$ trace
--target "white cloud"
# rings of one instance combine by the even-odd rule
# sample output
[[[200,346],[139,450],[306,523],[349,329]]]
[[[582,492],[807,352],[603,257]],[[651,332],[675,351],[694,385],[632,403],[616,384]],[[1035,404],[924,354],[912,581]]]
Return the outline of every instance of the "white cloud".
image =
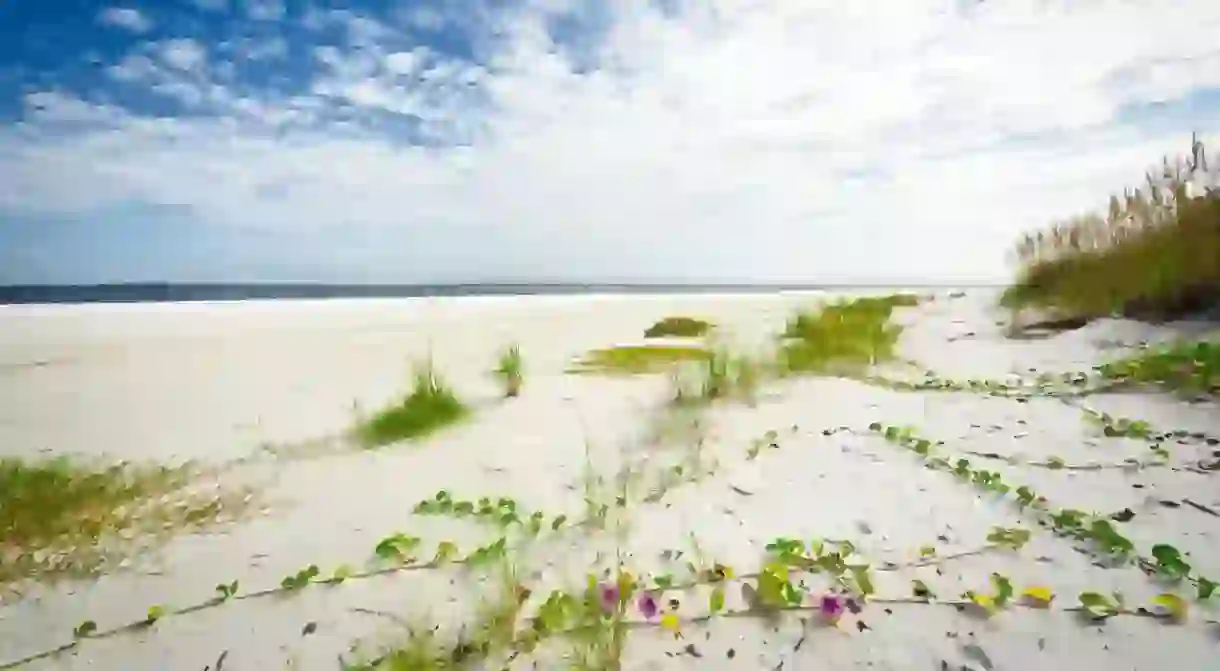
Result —
[[[427,30],[437,31],[446,25],[446,18],[443,12],[434,7],[424,6],[418,6],[410,9],[403,17],[404,21],[410,26]]]
[[[284,5],[283,0],[245,0],[246,12],[246,16],[252,20],[257,21],[277,21],[283,18],[286,10]]]
[[[124,29],[134,33],[143,33],[152,29],[154,23],[137,9],[121,7],[110,7],[102,10],[98,15],[98,21],[104,25],[112,26]]]
[[[612,3],[607,31],[551,43],[545,20],[565,3],[555,0],[497,15],[477,14],[476,52],[490,56],[483,66],[411,47],[410,32],[348,13],[306,14],[306,22],[343,21],[359,50],[318,46],[311,94],[283,98],[198,82],[205,99],[225,113],[220,119],[149,120],[128,114],[114,131],[31,138],[0,130],[0,180],[20,174],[21,189],[0,197],[0,204],[24,212],[87,211],[117,202],[187,203],[200,225],[343,230],[390,250],[364,271],[381,280],[419,280],[506,275],[689,279],[998,278],[1009,244],[1019,231],[1103,203],[1164,153],[1185,153],[1190,128],[1220,130],[1220,109],[1195,106],[1181,126],[1114,123],[1119,111],[1220,85],[1220,5],[1198,0],[1170,13],[1154,2],[1086,2],[1063,8],[1029,0],[1002,3],[898,2],[867,8],[852,3],[719,0],[663,15],[645,0]],[[128,59],[111,73],[167,87],[144,61]],[[199,68],[207,55],[169,58],[160,56],[179,69]],[[595,61],[597,68],[576,67],[571,54]],[[431,146],[408,146],[407,136],[426,138]]]
[[[159,46],[159,55],[163,62],[175,69],[186,71],[196,70],[204,65],[207,59],[207,52],[204,46],[192,39],[180,38],[163,41]]]

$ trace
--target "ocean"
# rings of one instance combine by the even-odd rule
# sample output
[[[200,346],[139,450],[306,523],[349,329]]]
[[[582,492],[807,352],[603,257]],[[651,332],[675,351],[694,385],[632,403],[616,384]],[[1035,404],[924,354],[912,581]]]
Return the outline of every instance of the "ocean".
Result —
[[[863,288],[869,285],[795,284],[615,284],[611,283],[569,284],[564,283],[393,285],[298,283],[126,283],[95,285],[18,285],[0,286],[0,304],[43,304],[232,301],[279,299],[383,298],[449,296],[479,296],[594,294],[642,294],[759,293]],[[900,286],[914,288],[922,285],[905,284]],[[894,287],[892,283],[876,287]]]

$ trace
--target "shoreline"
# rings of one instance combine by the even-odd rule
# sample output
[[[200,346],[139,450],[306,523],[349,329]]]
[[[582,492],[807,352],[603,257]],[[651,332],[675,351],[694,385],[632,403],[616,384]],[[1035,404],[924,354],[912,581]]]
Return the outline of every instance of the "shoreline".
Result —
[[[411,285],[311,285],[261,284],[163,285],[128,284],[124,285],[92,285],[0,286],[0,307],[27,305],[51,305],[220,303],[266,301],[393,300],[427,298],[501,298],[613,296],[720,296],[823,292],[835,293],[860,291],[881,293],[900,290],[935,291],[962,289],[995,289],[1003,285],[962,283],[854,284],[803,284],[799,283],[753,284],[606,284],[495,284]],[[228,297],[234,293],[244,293],[250,295]]]

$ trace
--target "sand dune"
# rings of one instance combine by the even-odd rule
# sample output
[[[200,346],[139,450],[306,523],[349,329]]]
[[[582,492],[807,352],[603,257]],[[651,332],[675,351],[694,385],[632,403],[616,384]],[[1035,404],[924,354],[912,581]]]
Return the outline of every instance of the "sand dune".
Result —
[[[591,348],[640,342],[644,328],[665,315],[690,314],[714,320],[737,342],[754,347],[780,329],[791,308],[816,302],[816,294],[720,296],[587,296],[273,302],[210,304],[0,307],[0,456],[83,453],[118,458],[222,463],[254,456],[232,476],[267,484],[269,512],[220,534],[177,538],[164,551],[96,581],[32,589],[23,600],[0,607],[0,664],[64,643],[77,623],[94,619],[102,628],[141,618],[150,604],[181,606],[209,598],[215,584],[238,579],[245,591],[276,585],[284,575],[312,562],[326,569],[365,561],[378,539],[395,530],[467,547],[495,537],[486,526],[410,514],[416,502],[445,487],[456,497],[510,496],[532,510],[583,514],[581,480],[587,466],[611,479],[623,465],[633,465],[645,480],[678,464],[709,474],[652,502],[634,502],[621,546],[638,570],[659,570],[661,552],[686,547],[692,534],[703,552],[744,571],[756,568],[764,545],[775,537],[850,539],[874,568],[917,560],[920,546],[935,545],[941,555],[976,550],[994,526],[1032,528],[1032,541],[1018,553],[987,552],[931,566],[877,572],[878,594],[905,598],[915,577],[947,596],[987,587],[989,574],[1001,572],[1018,585],[1046,585],[1071,603],[1079,591],[1120,591],[1135,604],[1166,590],[1134,567],[1106,569],[1025,517],[1016,507],[976,490],[867,432],[869,422],[911,425],[957,450],[1085,462],[1116,462],[1148,452],[1142,440],[1101,438],[1076,406],[1045,397],[1022,402],[973,394],[897,392],[845,379],[809,378],[771,384],[754,407],[727,403],[708,412],[703,448],[648,441],[668,384],[664,376],[610,378],[564,374],[571,360]],[[1149,619],[1115,618],[1103,627],[1082,625],[1069,613],[1013,610],[984,621],[949,607],[894,603],[870,605],[859,617],[869,628],[811,629],[798,652],[801,625],[794,617],[777,627],[738,617],[687,629],[681,642],[655,627],[632,632],[625,669],[847,669],[933,669],[970,663],[964,645],[983,648],[996,669],[1214,669],[1219,658],[1212,606],[1199,606],[1188,624],[1171,628]],[[457,567],[307,589],[292,598],[244,600],[158,622],[154,629],[84,643],[76,652],[27,667],[123,670],[203,669],[227,649],[225,669],[330,668],[356,637],[393,640],[396,622],[365,611],[429,614],[439,622],[456,622],[471,601]],[[1084,369],[1140,341],[1171,339],[1185,327],[1106,322],[1037,342],[1006,340],[991,292],[979,290],[897,313],[906,326],[900,355],[947,377],[988,377]],[[1136,513],[1123,527],[1142,551],[1161,541],[1182,548],[1202,574],[1220,578],[1220,519],[1188,506],[1164,506],[1186,499],[1220,510],[1216,477],[1168,469],[1072,471],[996,463],[1006,480],[1030,485],[1063,507]],[[356,408],[374,408],[406,390],[411,359],[430,352],[439,370],[477,408],[473,419],[416,443],[360,452],[336,443],[311,455],[289,449],[349,428]],[[592,562],[619,545],[613,534],[547,533],[520,558],[542,586],[579,585]],[[1189,404],[1164,395],[1127,393],[1086,397],[1078,405],[1148,421],[1157,428],[1220,433],[1215,404]],[[502,401],[488,373],[498,346],[519,341],[528,366],[523,396]],[[1174,464],[1208,458],[1217,447],[1198,441],[1171,447]],[[748,459],[749,445],[770,430],[779,446]],[[260,449],[271,443],[286,450],[278,460]],[[691,643],[703,656],[678,655]]]

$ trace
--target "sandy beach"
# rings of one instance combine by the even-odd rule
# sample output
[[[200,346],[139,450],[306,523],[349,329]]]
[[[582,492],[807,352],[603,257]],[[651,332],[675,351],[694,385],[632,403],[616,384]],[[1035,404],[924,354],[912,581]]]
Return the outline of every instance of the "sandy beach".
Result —
[[[579,519],[585,514],[590,470],[613,501],[616,474],[630,466],[639,490],[614,516],[622,530],[548,529],[514,555],[537,594],[556,586],[583,588],[586,571],[611,567],[616,553],[638,573],[663,571],[661,557],[678,550],[756,572],[765,545],[777,537],[846,539],[874,570],[877,600],[833,627],[804,626],[799,619],[722,618],[683,626],[681,641],[659,626],[632,629],[623,666],[627,669],[1216,669],[1220,654],[1220,608],[1192,601],[1189,620],[1174,627],[1150,618],[1114,617],[1101,626],[1059,609],[1006,609],[986,619],[950,606],[906,602],[917,579],[945,598],[988,587],[991,574],[1007,576],[1018,589],[1045,585],[1069,608],[1079,592],[1121,593],[1129,604],[1144,604],[1170,589],[1132,564],[1110,569],[1003,498],[983,493],[869,431],[870,423],[909,426],[956,455],[969,452],[1086,465],[1147,458],[1147,440],[1105,436],[1085,419],[1084,409],[1147,421],[1153,428],[1220,435],[1220,416],[1214,402],[1190,403],[1167,394],[1126,392],[1069,399],[994,397],[976,393],[899,391],[848,379],[809,376],[767,383],[754,404],[721,402],[701,413],[700,440],[656,435],[669,387],[665,374],[613,377],[569,374],[572,361],[591,349],[642,342],[643,329],[668,314],[696,315],[714,321],[731,341],[746,349],[761,347],[797,307],[815,305],[821,294],[509,297],[62,306],[0,306],[0,456],[77,455],[177,463],[193,460],[221,468],[221,479],[259,487],[259,514],[208,534],[176,536],[160,549],[92,580],[29,587],[0,607],[0,665],[64,644],[83,620],[105,629],[141,619],[152,604],[175,609],[208,600],[217,584],[240,581],[240,593],[273,587],[302,566],[361,566],[386,534],[408,532],[430,549],[445,540],[465,549],[494,539],[499,531],[471,520],[412,514],[416,503],[446,489],[456,499],[510,497],[525,508]],[[290,595],[235,600],[114,636],[84,641],[74,650],[22,666],[29,669],[214,670],[223,652],[225,671],[277,668],[333,669],[358,639],[373,649],[402,637],[402,617],[454,625],[467,615],[478,593],[458,565],[304,588]],[[1084,370],[1147,342],[1209,332],[1209,323],[1151,325],[1110,319],[1042,340],[1005,339],[993,289],[975,289],[958,298],[941,288],[932,300],[894,313],[904,327],[898,355],[946,378],[992,378]],[[1201,439],[1167,445],[1169,466],[1086,470],[1041,468],[979,457],[1012,485],[1029,485],[1055,504],[1094,513],[1133,512],[1120,526],[1142,555],[1159,542],[1179,547],[1199,574],[1220,577],[1220,515],[1216,476],[1179,467],[1211,458],[1220,447]],[[364,451],[344,445],[342,434],[362,411],[388,403],[408,389],[412,360],[427,355],[475,411],[469,419],[418,441]],[[504,400],[489,372],[497,349],[511,341],[521,344],[527,377],[521,397]],[[1029,529],[1032,537],[1019,551],[981,550],[994,527]],[[696,476],[651,497],[648,485],[677,464]],[[695,591],[682,606],[701,613],[707,593]],[[513,668],[565,668],[523,658]],[[929,545],[941,560],[916,566]],[[728,608],[741,605],[737,590],[728,590]]]

